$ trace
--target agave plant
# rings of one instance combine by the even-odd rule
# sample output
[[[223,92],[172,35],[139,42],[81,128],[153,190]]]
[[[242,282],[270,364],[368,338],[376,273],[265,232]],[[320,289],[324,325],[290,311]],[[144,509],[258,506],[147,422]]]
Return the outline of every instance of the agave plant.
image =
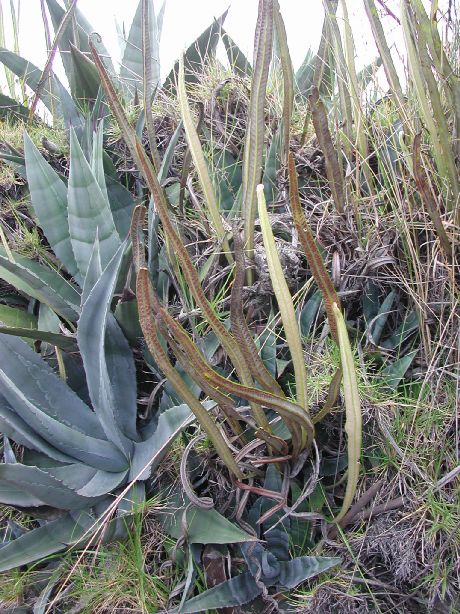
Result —
[[[255,611],[262,611],[268,604],[266,600],[269,588],[276,587],[280,592],[295,588],[301,583],[318,575],[340,564],[341,559],[337,557],[317,556],[304,556],[291,558],[289,551],[291,531],[291,519],[282,511],[277,511],[269,516],[265,521],[259,522],[273,507],[273,497],[282,492],[282,476],[272,464],[267,470],[262,491],[270,494],[271,498],[265,495],[257,497],[248,512],[246,522],[260,541],[241,543],[240,548],[247,570],[211,588],[196,596],[182,602],[178,608],[169,610],[173,613],[192,613],[227,607],[240,606],[251,603]]]
[[[53,369],[20,338],[2,333],[0,340],[0,351],[2,355],[0,423],[3,434],[22,446],[21,462],[9,460],[0,466],[1,502],[20,508],[34,509],[49,506],[61,511],[59,517],[3,546],[0,570],[4,570],[36,560],[90,536],[98,528],[97,520],[120,505],[122,509],[129,510],[128,500],[142,501],[142,488],[135,483],[150,474],[150,459],[155,463],[175,435],[189,421],[190,413],[186,406],[175,407],[162,414],[152,434],[147,437],[137,427],[136,379],[133,357],[129,346],[109,309],[118,274],[126,251],[126,242],[122,243],[102,272],[99,243],[96,239],[85,281],[80,307],[77,339],[86,375],[86,384],[92,404],[92,410]]]

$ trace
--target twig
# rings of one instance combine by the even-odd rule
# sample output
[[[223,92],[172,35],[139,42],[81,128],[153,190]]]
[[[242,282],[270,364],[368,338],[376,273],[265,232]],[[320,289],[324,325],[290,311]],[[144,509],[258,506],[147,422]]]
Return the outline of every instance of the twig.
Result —
[[[48,58],[39,81],[36,88],[35,93],[29,113],[29,121],[31,121],[35,112],[36,108],[41,96],[41,92],[48,77],[51,70],[55,55],[61,38],[71,18],[77,2],[77,0],[72,0],[72,2],[66,13],[65,13],[56,33]]]

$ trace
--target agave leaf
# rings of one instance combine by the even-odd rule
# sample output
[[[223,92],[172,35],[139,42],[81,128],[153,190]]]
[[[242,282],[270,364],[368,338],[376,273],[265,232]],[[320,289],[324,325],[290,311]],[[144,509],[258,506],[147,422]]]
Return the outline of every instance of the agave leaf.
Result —
[[[188,405],[183,404],[171,408],[161,413],[159,417],[157,426],[153,434],[147,440],[135,444],[133,457],[131,463],[130,480],[139,479],[146,480],[150,475],[152,470],[156,468],[176,436],[192,421],[193,415]],[[136,477],[142,472],[139,478]],[[213,401],[210,405],[214,406]]]
[[[23,489],[27,494],[38,498],[45,504],[50,505],[58,509],[80,509],[96,502],[97,497],[83,497],[70,487],[66,486],[63,481],[53,476],[49,471],[17,463],[15,464],[0,464],[0,490],[10,486]],[[8,493],[4,489],[0,502],[12,505],[19,505],[13,500],[8,500]],[[58,468],[62,470],[73,470],[73,476],[78,475],[77,465]],[[84,466],[80,465],[87,478],[94,470]]]
[[[253,576],[250,572],[246,572],[232,578],[188,600],[181,606],[180,610],[176,608],[171,610],[171,614],[185,614],[213,610],[218,610],[221,608],[243,605],[250,602],[261,594],[263,589],[260,583],[256,583]]]
[[[182,520],[186,507],[187,541],[191,543],[210,544],[224,544],[248,542],[252,542],[256,539],[232,523],[214,509],[206,509],[195,507],[189,507],[183,503],[179,497],[174,497],[171,503],[174,510],[171,514],[163,514],[159,520],[169,535],[176,539],[180,538],[183,530],[182,525]]]
[[[370,327],[369,334],[371,339],[375,345],[379,344],[383,330],[390,314],[397,293],[393,290],[385,297],[380,307],[376,316],[370,324],[369,329]]]
[[[311,296],[305,304],[301,311],[299,319],[301,334],[303,336],[307,336],[310,332],[312,326],[315,319],[322,300],[321,292],[318,290]]]
[[[69,545],[78,543],[86,533],[88,527],[93,524],[93,520],[87,512],[82,512],[76,519],[69,514],[41,526],[28,532],[7,544],[1,551],[0,572],[5,571],[37,561],[64,549]]]
[[[281,562],[279,577],[275,583],[285,588],[294,588],[302,582],[318,575],[340,564],[342,559],[335,557],[326,557],[302,556],[289,561]]]
[[[98,235],[96,230],[96,236],[93,247],[86,274],[83,285],[81,300],[82,307],[88,298],[90,293],[102,274],[102,268],[100,254]]]
[[[49,308],[46,304],[40,304],[39,308],[38,327],[40,330],[55,333],[60,333],[60,320],[56,313]],[[67,339],[70,341],[72,339]]]
[[[338,474],[346,469],[348,465],[348,458],[346,454],[342,454],[335,457],[330,457],[322,458],[320,463],[319,474],[321,476],[333,476],[337,477]]]
[[[231,69],[237,75],[244,77],[250,77],[252,73],[252,68],[248,60],[244,54],[227,32],[221,27],[221,38],[224,44]]]
[[[266,367],[273,377],[276,377],[276,365],[277,343],[277,337],[274,330],[274,322],[273,311],[271,311],[268,320],[268,325],[265,331],[261,335],[259,340],[260,350],[260,356]]]
[[[352,352],[345,322],[339,307],[334,302],[333,309],[336,320],[338,340],[343,374],[343,388],[346,417],[345,430],[347,435],[348,467],[347,484],[341,511],[333,520],[337,523],[345,516],[353,500],[359,480],[362,433],[362,423],[361,406],[356,374]]]
[[[77,32],[78,40],[74,40],[74,33],[72,23],[69,23],[66,27],[59,42],[59,46],[61,53],[61,57],[69,83],[72,85],[73,73],[73,64],[70,56],[71,52],[70,44],[74,44],[82,53],[89,54],[88,37],[95,31],[93,26],[88,22],[81,11],[76,6],[74,14],[77,25]],[[57,30],[66,12],[59,4],[56,0],[46,0],[54,29]],[[101,41],[97,41],[97,47],[108,70],[114,75],[115,71],[109,53]]]
[[[139,321],[139,315],[137,303],[136,299],[130,300],[121,300],[117,305],[114,312],[115,317],[123,332],[127,339],[132,343],[136,343],[142,336],[142,332]]]
[[[6,327],[32,329],[37,327],[37,317],[30,313],[22,309],[14,308],[4,305],[0,305],[0,322]]]
[[[142,101],[145,123],[151,156],[154,167],[158,171],[161,165],[161,161],[157,145],[157,140],[152,108],[152,97],[156,90],[159,83],[159,36],[157,31],[153,33],[154,39],[152,42],[152,27],[155,31],[155,17],[153,4],[148,0],[141,0],[141,42],[143,66],[142,67]],[[156,50],[156,65],[152,66],[152,49]]]
[[[30,260],[18,254],[13,253],[14,262],[10,260],[4,249],[0,247],[0,277],[20,291],[46,304],[63,318],[69,321],[75,321],[78,316],[80,300],[79,292],[74,285],[54,270],[44,266],[35,261]]]
[[[313,84],[313,79],[315,71],[315,61],[316,57],[311,48],[309,48],[301,65],[295,75],[295,94],[305,100],[307,97]]]
[[[136,424],[136,415],[137,411],[135,369],[131,351],[118,325],[110,313],[110,305],[127,245],[125,241],[119,248],[95,285],[83,306],[77,330],[78,343],[82,357],[93,407],[107,436],[128,453],[132,447],[131,439],[137,439]]]
[[[143,55],[142,32],[142,0],[140,0],[128,35],[120,69],[120,79],[122,79],[125,86],[133,97],[136,90],[142,90],[143,76]],[[151,81],[154,92],[159,85],[160,77],[159,35],[158,26],[158,22],[154,10],[153,2],[149,0],[150,5],[149,9],[150,19],[150,36],[151,70]]]
[[[18,462],[16,458],[16,456],[12,448],[11,444],[7,435],[3,434],[3,462],[6,463],[16,463]]]
[[[384,368],[380,373],[381,378],[385,385],[390,390],[395,391],[412,363],[418,350],[414,350],[409,352],[404,356],[398,359]]]
[[[379,288],[374,282],[370,281],[367,285],[362,300],[362,311],[366,325],[368,326],[371,321],[374,317],[378,315],[379,309]]]
[[[95,469],[79,463],[57,467],[52,467],[47,469],[47,473],[54,477],[67,487],[73,490],[82,497],[97,498],[112,492],[123,482],[127,475],[127,470],[120,472],[109,472]]]
[[[27,177],[33,208],[38,220],[39,225],[42,229],[51,247],[56,255],[70,274],[76,277],[77,281],[81,280],[73,252],[69,232],[67,208],[67,187],[56,172],[46,161],[35,146],[26,132],[24,132],[24,153]]]
[[[76,344],[74,338],[58,333],[54,333],[44,330],[32,329],[21,327],[0,326],[0,333],[21,337],[26,340],[31,340],[29,344],[33,345],[33,340],[44,341],[65,351],[76,351]]]
[[[187,49],[185,53],[185,81],[188,83],[195,83],[199,81],[203,66],[205,66],[210,58],[214,56],[220,34],[220,30],[228,12],[228,8],[224,13],[211,24]],[[177,60],[173,68],[163,84],[163,88],[174,90],[177,82],[177,77],[179,70],[179,60]]]
[[[418,330],[419,322],[417,311],[413,308],[405,317],[403,321],[396,331],[387,339],[381,342],[382,347],[393,350],[399,349],[404,341],[413,333]]]
[[[74,131],[70,131],[71,160],[68,190],[68,214],[71,243],[80,273],[84,279],[86,274],[97,232],[98,234],[102,268],[105,268],[119,247],[121,242],[113,221],[113,217],[108,203],[83,153]]]
[[[0,502],[6,504],[19,507],[39,507],[45,505],[43,501],[26,490],[22,489],[20,485],[16,485],[13,483],[2,480],[0,476]],[[0,469],[4,465],[0,464]]]
[[[19,118],[23,120],[27,120],[28,118],[29,112],[27,108],[14,99],[0,92],[0,118],[4,119],[11,118]]]
[[[46,614],[46,613],[52,594],[56,587],[61,581],[65,566],[65,562],[63,561],[59,563],[56,560],[56,569],[54,562],[50,562],[50,569],[52,565],[53,571],[50,572],[45,585],[41,590],[40,593],[34,603],[32,614]]]
[[[278,174],[281,164],[281,156],[280,158],[282,132],[280,128],[274,134],[269,147],[265,161],[263,172],[263,181],[265,198],[268,203],[272,203],[276,201],[277,195],[277,180]]]
[[[83,462],[105,470],[118,471],[125,469],[127,462],[124,456],[112,443],[102,439],[101,428],[96,416],[79,398],[26,343],[17,338],[6,335],[0,335],[0,356],[1,362],[0,379],[3,383],[2,393],[16,413],[35,429],[38,434],[58,449]]]
[[[15,170],[15,172],[25,179],[27,178],[26,173],[24,158],[19,152],[6,143],[4,144],[5,148],[9,151],[0,151],[0,159],[6,162],[9,166]]]
[[[6,335],[0,335],[0,353],[2,368],[2,372],[14,382],[21,391],[24,396],[46,410],[51,415],[84,433],[88,433],[97,437],[103,437],[103,432],[93,412],[67,386],[54,372],[48,364],[36,353],[29,348],[22,340]]]
[[[44,439],[25,421],[12,410],[8,405],[5,398],[0,395],[0,431],[18,444],[35,451],[39,452],[56,461],[67,463],[73,463],[75,459],[58,450],[51,445]]]
[[[241,164],[228,149],[221,149],[213,146],[212,151],[212,157],[211,176],[219,205],[220,210],[224,212],[230,212],[234,206],[237,195],[241,185],[242,171]]]
[[[88,56],[83,53],[70,42],[70,56],[72,61],[73,67],[72,73],[73,77],[71,82],[72,86],[72,93],[74,100],[80,102],[89,101],[93,102],[97,99],[100,85],[100,81],[97,70],[93,63]]]
[[[113,498],[109,497],[95,508],[99,517],[102,517],[101,539],[102,543],[110,543],[114,541],[125,540],[129,539],[132,535],[132,526],[130,522],[132,515],[137,512],[142,511],[142,507],[145,502],[145,487],[143,483],[135,482],[129,489],[118,504],[117,511],[117,516],[107,523],[104,514],[113,502]]]
[[[114,178],[106,174],[105,177],[105,182],[108,195],[108,199],[114,222],[116,229],[120,237],[124,239],[128,235],[132,214],[134,207],[134,200],[132,195],[126,187]]]
[[[81,121],[80,115],[70,95],[55,75],[51,73],[51,90],[49,86],[50,79],[47,79],[41,94],[41,99],[49,111],[61,115],[73,120],[76,125]],[[35,92],[42,76],[42,71],[33,64],[15,53],[0,47],[0,61],[15,74],[19,77],[20,81],[25,83]]]
[[[119,415],[119,422],[122,430],[132,441],[139,441],[136,425],[137,411],[136,371],[132,351],[119,325],[113,315],[109,314],[107,320],[107,329],[105,342],[107,371],[115,400],[115,410]]]

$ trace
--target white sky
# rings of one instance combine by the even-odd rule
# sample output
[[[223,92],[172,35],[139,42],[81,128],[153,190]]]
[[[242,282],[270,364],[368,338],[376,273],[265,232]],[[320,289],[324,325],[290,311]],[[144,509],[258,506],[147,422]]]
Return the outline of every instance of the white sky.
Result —
[[[160,52],[162,74],[166,75],[181,52],[218,16],[230,6],[224,27],[252,62],[253,37],[257,14],[258,0],[167,0]],[[300,65],[309,46],[316,50],[320,39],[323,16],[322,0],[279,0],[286,27],[291,56],[295,67]],[[120,23],[124,22],[127,32],[139,0],[79,0],[77,5],[103,39],[106,46],[115,60],[119,58],[115,19]],[[39,0],[12,0],[16,6],[20,2],[20,54],[42,68],[46,60],[45,43]],[[354,31],[359,66],[371,61],[376,56],[376,50],[368,30],[368,23],[360,0],[348,0],[348,7]],[[9,9],[10,0],[0,0],[3,9],[5,24],[9,37],[8,48],[12,49],[11,21]],[[157,11],[162,2],[153,0]]]
[[[252,62],[253,37],[257,14],[258,0],[167,0],[160,51],[162,76],[166,76],[181,52],[198,37],[201,32],[210,25],[213,19],[230,7],[224,27]],[[300,65],[309,47],[316,51],[320,40],[323,18],[323,0],[278,0],[286,27],[289,47],[295,69]],[[139,0],[79,0],[77,5],[103,39],[115,63],[120,61],[115,21],[123,23],[128,31]],[[15,6],[20,6],[19,38],[20,54],[42,69],[46,60],[45,41],[39,0],[12,0]],[[346,0],[356,48],[356,65],[358,70],[376,57],[377,53],[363,5],[362,0]],[[401,30],[391,18],[386,18],[383,23],[397,66],[398,56],[404,48]],[[10,9],[10,0],[0,0],[7,32],[6,47],[13,49]],[[60,60],[56,58],[54,68],[60,78],[65,81]],[[398,15],[399,0],[387,0],[387,5]],[[155,10],[159,10],[162,0],[154,0]],[[3,73],[0,69],[0,85],[4,84]],[[447,4],[448,0],[440,0],[440,6]],[[426,5],[430,0],[423,0]]]

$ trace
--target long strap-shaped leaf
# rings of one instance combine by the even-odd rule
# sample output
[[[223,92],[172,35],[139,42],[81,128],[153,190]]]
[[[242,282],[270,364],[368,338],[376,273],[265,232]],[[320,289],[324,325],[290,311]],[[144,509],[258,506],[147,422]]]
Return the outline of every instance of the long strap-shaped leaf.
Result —
[[[107,193],[103,193],[96,177],[86,159],[73,129],[70,130],[71,159],[68,189],[68,217],[70,237],[75,258],[80,272],[83,278],[85,277],[97,232],[98,234],[102,268],[105,268],[119,247],[121,243],[107,199]]]
[[[197,273],[186,249],[175,229],[169,217],[167,201],[153,168],[140,142],[125,115],[109,76],[92,42],[90,41],[91,50],[104,88],[113,113],[122,131],[125,141],[136,164],[143,176],[152,195],[166,235],[180,263],[183,273],[195,300],[229,356],[238,374],[239,379],[244,383],[251,381],[249,377],[249,371],[245,358],[236,341],[219,319],[204,293]],[[271,430],[264,414],[260,412],[255,417],[259,426]]]
[[[278,0],[277,0],[274,12],[274,22],[283,75],[283,117],[282,115],[283,128],[282,161],[285,166],[289,150],[289,143],[291,120],[294,98],[294,78],[293,67],[287,42],[287,37],[284,22],[281,14]]]
[[[144,336],[149,350],[163,373],[179,395],[193,412],[212,442],[218,454],[231,473],[237,477],[242,478],[242,473],[235,460],[220,431],[214,422],[171,363],[158,338],[157,329],[153,316],[152,288],[147,268],[141,268],[137,274],[136,293],[138,302],[139,318]]]
[[[259,404],[275,410],[279,413],[285,421],[305,430],[309,442],[313,439],[314,432],[312,423],[307,413],[297,404],[283,397],[255,388],[247,387],[224,377],[220,375],[210,367],[183,327],[164,309],[160,307],[160,315],[184,351],[196,370],[201,372],[201,374],[212,386],[229,394],[235,395],[245,400]],[[295,440],[297,432],[291,432]],[[297,453],[301,450],[297,449]]]
[[[294,222],[299,238],[301,244],[307,258],[311,271],[320,290],[324,301],[328,317],[329,326],[335,339],[338,340],[336,322],[333,311],[333,304],[335,303],[340,306],[340,301],[331,279],[328,273],[309,225],[301,206],[299,197],[297,176],[293,154],[289,153],[289,186],[290,198]]]
[[[305,363],[301,341],[299,327],[296,317],[291,295],[289,291],[276,248],[276,244],[268,215],[263,189],[263,185],[258,185],[257,190],[259,209],[259,215],[269,271],[272,284],[278,304],[284,329],[294,368],[296,384],[296,393],[299,405],[307,412],[307,377]]]
[[[238,415],[234,412],[232,400],[211,387],[198,370],[194,370],[192,365],[189,359],[184,360],[179,348],[175,346],[171,339],[168,339],[173,351],[188,375],[196,381],[205,394],[215,401],[221,408],[227,417],[232,428],[235,433],[241,433],[241,429],[237,421]],[[138,205],[133,212],[130,233],[132,245],[133,262],[136,276],[141,268],[148,268],[146,262],[142,226],[146,214],[146,210],[144,206]],[[152,296],[153,304],[156,314],[160,313],[160,302],[152,285]],[[168,312],[164,310],[167,315],[169,316]]]
[[[152,68],[151,45],[151,29],[150,0],[142,0],[142,45],[143,67],[143,100],[145,120],[152,160],[156,171],[158,172],[161,166],[161,162],[156,142],[156,133],[153,120],[152,105]],[[154,14],[152,19],[156,20]]]
[[[314,127],[320,147],[324,155],[325,159],[326,172],[336,209],[341,214],[344,210],[344,194],[345,196],[343,173],[339,163],[337,152],[334,147],[329,129],[327,115],[323,102],[319,99],[319,92],[317,88],[313,87],[309,99],[310,108]]]
[[[184,71],[184,59],[181,55],[179,63],[178,88],[178,93],[180,109],[189,148],[200,182],[204,195],[209,215],[218,238],[222,244],[228,260],[232,262],[229,245],[226,236],[213,186],[196,128],[194,123],[189,105],[186,89]]]
[[[248,365],[255,380],[267,390],[279,396],[284,397],[281,387],[268,370],[259,355],[258,350],[248,326],[244,313],[242,295],[245,277],[244,254],[243,242],[240,233],[237,231],[233,233],[235,257],[235,274],[231,294],[230,313],[231,329],[241,347],[244,348],[245,355],[249,358]]]
[[[258,18],[256,29],[253,70],[249,115],[249,126],[246,138],[244,154],[242,191],[242,208],[245,232],[245,249],[249,257],[253,259],[254,239],[254,226],[257,206],[256,189],[261,177],[265,120],[264,115],[265,98],[271,57],[273,38],[273,0],[260,0]],[[252,272],[248,268],[248,280],[252,281]]]
[[[334,302],[333,311],[335,316],[343,374],[343,389],[345,404],[346,417],[345,430],[347,434],[348,468],[347,484],[341,511],[334,519],[337,524],[346,514],[353,500],[359,479],[362,436],[362,422],[361,407],[353,356],[344,319],[338,305]]]

